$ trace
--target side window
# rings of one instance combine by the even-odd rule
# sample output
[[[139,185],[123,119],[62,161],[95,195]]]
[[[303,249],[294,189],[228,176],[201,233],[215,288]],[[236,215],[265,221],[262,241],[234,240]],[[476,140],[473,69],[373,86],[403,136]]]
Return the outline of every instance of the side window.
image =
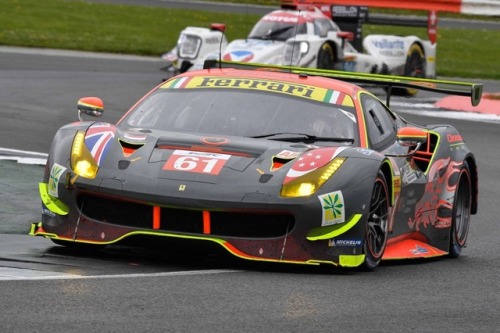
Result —
[[[395,118],[389,110],[377,99],[365,93],[361,98],[362,105],[367,127],[369,141],[372,149],[378,150],[383,148],[392,142],[396,133],[396,129]]]
[[[330,31],[335,31],[335,27],[334,26],[331,22],[330,20],[322,19],[318,19],[314,21],[315,35],[317,35],[321,37],[326,37],[327,33]]]

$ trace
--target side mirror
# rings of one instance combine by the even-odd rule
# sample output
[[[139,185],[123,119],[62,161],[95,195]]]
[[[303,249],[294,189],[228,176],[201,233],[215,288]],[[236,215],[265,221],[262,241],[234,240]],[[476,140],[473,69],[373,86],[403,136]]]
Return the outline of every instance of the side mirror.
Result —
[[[428,137],[428,133],[426,130],[417,128],[409,127],[404,127],[399,129],[397,134],[397,138],[399,142],[402,146],[410,147],[419,146],[427,142]],[[416,150],[419,148],[415,149]]]
[[[96,97],[85,97],[78,100],[77,106],[78,112],[78,117],[81,122],[82,120],[82,113],[94,117],[102,117],[104,110],[104,106],[103,102],[100,98]]]
[[[426,143],[428,139],[428,131],[422,129],[411,127],[403,127],[398,130],[397,135],[397,139],[400,145],[406,147],[413,147],[413,150],[406,154],[386,154],[386,156],[399,157],[410,157],[414,155],[418,151],[422,145]]]
[[[352,41],[354,40],[354,34],[352,32],[342,31],[338,31],[337,34],[337,36],[343,40]]]

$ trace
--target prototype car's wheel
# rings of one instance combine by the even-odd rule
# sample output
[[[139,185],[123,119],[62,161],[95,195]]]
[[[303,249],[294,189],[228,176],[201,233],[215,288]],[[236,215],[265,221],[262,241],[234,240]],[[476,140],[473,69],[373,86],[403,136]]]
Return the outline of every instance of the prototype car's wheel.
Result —
[[[421,46],[417,44],[412,44],[408,51],[406,59],[404,72],[404,76],[411,77],[421,78],[425,77],[425,56]],[[399,95],[411,97],[417,94],[418,90],[414,89],[394,88],[392,92],[395,95]]]
[[[450,245],[449,256],[456,259],[461,253],[463,247],[465,247],[468,233],[471,213],[471,203],[472,199],[471,180],[469,169],[467,163],[465,162],[461,169],[459,175],[454,201],[452,213],[452,222],[450,234]]]
[[[334,69],[335,63],[335,56],[334,51],[332,47],[329,43],[324,43],[321,47],[318,53],[317,68],[320,69]]]
[[[405,65],[405,76],[421,78],[425,77],[425,58],[424,53],[420,45],[416,44],[413,44],[408,51],[407,57]]]
[[[366,270],[372,270],[377,267],[381,260],[386,247],[387,241],[388,218],[389,206],[389,198],[387,184],[383,174],[380,170],[375,180],[373,191],[371,198],[370,209],[367,221],[364,243],[364,247],[365,261],[362,267]]]

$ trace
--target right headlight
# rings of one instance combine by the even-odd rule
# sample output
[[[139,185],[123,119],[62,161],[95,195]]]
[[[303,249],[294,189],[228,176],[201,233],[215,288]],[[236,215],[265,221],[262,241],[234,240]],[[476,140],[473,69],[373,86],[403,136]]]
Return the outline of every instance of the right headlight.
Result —
[[[335,172],[339,169],[345,160],[343,157],[337,157],[324,166],[319,168],[293,180],[283,185],[280,194],[283,197],[302,197],[314,194],[325,182],[332,177]]]

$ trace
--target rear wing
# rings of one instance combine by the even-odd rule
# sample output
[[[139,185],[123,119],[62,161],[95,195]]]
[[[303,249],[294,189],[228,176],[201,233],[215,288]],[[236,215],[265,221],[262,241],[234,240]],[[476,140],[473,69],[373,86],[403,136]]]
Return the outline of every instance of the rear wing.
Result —
[[[480,103],[483,88],[483,84],[465,82],[398,76],[352,72],[285,66],[227,61],[213,60],[207,60],[204,65],[204,69],[217,68],[231,68],[253,70],[262,70],[291,73],[301,75],[319,76],[332,78],[365,86],[370,86],[384,88],[387,90],[387,99],[386,103],[389,107],[390,102],[391,92],[393,87],[429,91],[462,96],[471,96],[471,105],[476,106]]]

